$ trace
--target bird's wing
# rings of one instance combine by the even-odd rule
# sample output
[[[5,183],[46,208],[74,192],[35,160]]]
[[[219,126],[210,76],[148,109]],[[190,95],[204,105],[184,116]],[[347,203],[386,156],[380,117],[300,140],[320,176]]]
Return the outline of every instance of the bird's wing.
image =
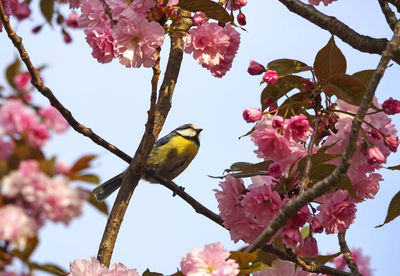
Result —
[[[167,143],[172,137],[176,135],[177,134],[171,133],[169,133],[169,134],[163,137],[156,141],[155,145],[153,146],[155,147],[159,147]]]

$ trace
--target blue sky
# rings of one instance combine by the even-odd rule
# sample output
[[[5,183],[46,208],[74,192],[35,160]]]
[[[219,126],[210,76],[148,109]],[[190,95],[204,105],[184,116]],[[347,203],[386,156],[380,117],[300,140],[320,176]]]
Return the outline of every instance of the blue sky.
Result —
[[[249,138],[237,139],[253,126],[242,120],[242,111],[248,107],[259,107],[259,98],[263,87],[259,85],[260,78],[248,75],[246,71],[251,59],[266,64],[276,58],[294,58],[311,65],[318,50],[326,44],[330,37],[329,33],[290,12],[277,1],[250,1],[243,11],[247,17],[246,31],[241,31],[241,44],[232,68],[222,80],[212,77],[210,72],[198,65],[190,55],[185,54],[173,101],[173,105],[161,136],[184,123],[193,123],[204,129],[201,136],[201,146],[198,155],[186,171],[176,179],[176,183],[186,187],[186,191],[217,213],[217,203],[212,190],[218,188],[218,180],[210,178],[206,175],[219,175],[231,164],[238,161],[260,162],[252,151],[256,148]],[[151,69],[127,69],[116,61],[105,65],[100,64],[94,59],[81,31],[72,31],[73,44],[65,45],[57,28],[51,29],[47,25],[41,33],[34,35],[29,31],[31,27],[43,21],[35,9],[33,19],[18,26],[17,32],[21,35],[35,65],[48,65],[43,75],[46,84],[79,121],[107,140],[129,154],[133,154],[141,138],[146,120],[150,91]],[[122,226],[114,251],[112,262],[120,262],[141,272],[148,268],[153,271],[172,273],[176,270],[183,255],[190,251],[192,246],[201,247],[205,244],[220,241],[230,250],[239,249],[243,244],[233,244],[228,232],[209,220],[195,213],[191,207],[160,185],[152,185],[142,181],[133,196]],[[359,204],[356,221],[347,232],[349,247],[361,247],[371,258],[371,267],[375,269],[375,275],[396,275],[400,273],[398,258],[400,221],[396,220],[378,229],[373,227],[383,222],[389,202],[399,189],[398,172],[381,170],[384,180],[376,199]],[[50,261],[67,268],[71,259],[95,257],[107,218],[86,204],[84,215],[72,221],[69,227],[49,222],[41,232],[41,243],[33,257],[38,262]],[[71,130],[65,135],[55,137],[45,149],[49,157],[55,154],[60,158],[72,162],[82,155],[90,153],[98,154],[92,171],[100,175],[103,181],[122,171],[126,165],[122,160],[96,145],[85,137]],[[391,32],[380,12],[378,1],[352,0],[340,0],[327,7],[321,6],[317,8],[341,20],[361,34],[390,38]],[[358,52],[336,38],[336,42],[347,58],[348,73],[376,68],[380,56]],[[398,87],[399,66],[395,64],[387,70],[376,93],[380,103],[390,96],[397,97]],[[4,67],[13,61],[16,53],[6,35],[0,33],[0,83],[4,85]],[[318,235],[321,253],[333,253],[339,250],[336,235]],[[162,50],[161,67],[162,77],[167,59],[169,44],[167,39]],[[399,154],[393,154],[389,159],[390,166],[400,164]],[[38,94],[34,99],[45,104],[47,100]],[[399,117],[393,116],[393,122],[399,127]],[[114,199],[114,195],[107,200],[110,206]]]

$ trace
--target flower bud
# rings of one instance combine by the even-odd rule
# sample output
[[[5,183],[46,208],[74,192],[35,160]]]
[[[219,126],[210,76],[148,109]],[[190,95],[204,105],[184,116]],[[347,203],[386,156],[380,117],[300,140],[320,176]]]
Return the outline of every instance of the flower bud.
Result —
[[[377,163],[380,164],[384,162],[385,161],[385,157],[378,147],[374,146],[373,146],[369,148],[368,149],[365,154],[369,164],[372,165]]]
[[[268,167],[268,174],[273,177],[279,179],[282,175],[282,171],[280,165],[276,163],[272,164]]]
[[[192,19],[194,25],[198,26],[205,22],[206,21],[206,17],[205,13],[201,12],[195,12]]]
[[[259,63],[253,60],[251,60],[249,65],[248,70],[247,70],[250,75],[259,75],[265,72],[265,67]]]
[[[68,27],[74,28],[78,28],[78,19],[79,15],[77,13],[73,12],[66,18],[65,22]]]
[[[277,84],[275,83],[277,82],[279,77],[278,76],[277,72],[273,70],[269,70],[264,74],[263,79],[263,81],[271,85]]]
[[[238,13],[237,20],[239,24],[239,25],[243,26],[247,24],[246,17],[243,13],[240,13],[239,15]]]
[[[390,151],[395,152],[397,151],[397,147],[399,146],[399,138],[391,134],[392,135],[389,135],[385,136],[384,143],[390,150]]]
[[[247,123],[255,122],[261,119],[262,115],[262,111],[260,109],[254,108],[250,108],[243,111],[243,117]]]
[[[382,107],[385,113],[389,115],[393,115],[399,113],[400,113],[400,101],[396,100],[391,97],[389,99],[383,102]]]
[[[378,140],[381,139],[381,135],[379,131],[377,129],[373,128],[370,132],[370,135],[374,138]]]

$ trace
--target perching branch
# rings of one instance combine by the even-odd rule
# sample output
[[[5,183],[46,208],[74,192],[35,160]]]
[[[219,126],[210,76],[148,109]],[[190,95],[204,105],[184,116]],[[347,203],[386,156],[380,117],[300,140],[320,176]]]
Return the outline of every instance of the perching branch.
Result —
[[[392,31],[394,31],[395,26],[397,22],[397,19],[395,14],[392,10],[388,4],[389,3],[385,0],[378,0],[379,4],[387,22]]]
[[[365,92],[358,111],[353,120],[349,140],[345,151],[342,155],[342,160],[338,167],[326,178],[316,183],[313,187],[301,194],[296,198],[292,200],[288,200],[277,214],[259,236],[244,252],[252,252],[257,249],[263,247],[292,217],[294,217],[301,208],[316,198],[322,195],[328,190],[339,182],[342,176],[344,176],[351,164],[351,159],[356,149],[358,134],[360,130],[362,122],[367,112],[368,108],[371,103],[380,80],[383,75],[388,63],[391,59],[398,48],[400,43],[400,20],[396,25],[394,34],[392,39],[387,45],[386,49],[383,51],[381,59],[371,79]]]
[[[103,139],[99,136],[94,133],[91,129],[86,127],[78,122],[72,115],[70,111],[64,107],[54,95],[50,89],[44,85],[40,77],[37,69],[33,65],[27,52],[24,47],[22,42],[22,38],[17,35],[12,28],[9,22],[9,18],[5,14],[3,5],[0,0],[0,19],[8,35],[8,36],[19,53],[21,58],[30,74],[31,78],[31,82],[36,89],[44,96],[49,100],[50,104],[58,110],[67,121],[72,128],[79,133],[87,137],[97,144],[101,146],[119,157],[124,160],[128,162],[131,160],[131,157],[127,155],[116,147]]]
[[[354,275],[359,276],[363,276],[360,273],[351,253],[347,245],[345,238],[345,232],[339,232],[338,235],[338,239],[341,251],[346,262],[348,266]]]
[[[400,13],[400,0],[387,0],[387,1],[396,7],[398,13],[399,11]]]
[[[298,265],[305,271],[315,273],[319,273],[326,274],[334,276],[351,276],[352,274],[321,264],[310,259],[301,258],[292,252],[292,254],[287,253],[271,245],[266,245],[261,249],[265,252],[271,253],[279,257],[280,259],[289,261],[294,263]]]
[[[336,18],[322,13],[312,6],[304,3],[298,0],[278,0],[283,4],[292,12],[297,14],[323,29],[340,38],[340,39],[354,48],[362,52],[377,54],[382,54],[388,44],[388,40],[384,38],[375,38],[368,36],[362,35],[358,33]],[[400,50],[396,50],[393,55],[392,59],[397,63],[400,64]]]
[[[168,62],[163,82],[160,89],[157,104],[155,104],[158,79],[160,73],[158,69],[154,69],[154,76],[152,80],[152,89],[151,104],[146,125],[146,129],[140,144],[130,165],[123,177],[122,184],[108,219],[101,243],[99,247],[98,256],[99,261],[105,265],[109,266],[115,244],[122,221],[133,192],[143,174],[145,162],[163,126],[171,106],[172,96],[179,72],[183,56],[184,43],[182,38],[183,33],[171,35],[171,48]],[[188,12],[182,11],[182,17],[173,23],[173,28],[184,30],[188,30],[192,24],[191,19],[185,18],[184,15],[188,15]]]

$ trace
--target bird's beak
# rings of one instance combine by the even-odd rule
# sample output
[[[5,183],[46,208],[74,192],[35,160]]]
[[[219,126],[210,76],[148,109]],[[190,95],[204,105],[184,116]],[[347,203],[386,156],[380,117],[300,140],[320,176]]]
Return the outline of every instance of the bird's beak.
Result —
[[[197,133],[199,134],[203,129],[197,129]]]

